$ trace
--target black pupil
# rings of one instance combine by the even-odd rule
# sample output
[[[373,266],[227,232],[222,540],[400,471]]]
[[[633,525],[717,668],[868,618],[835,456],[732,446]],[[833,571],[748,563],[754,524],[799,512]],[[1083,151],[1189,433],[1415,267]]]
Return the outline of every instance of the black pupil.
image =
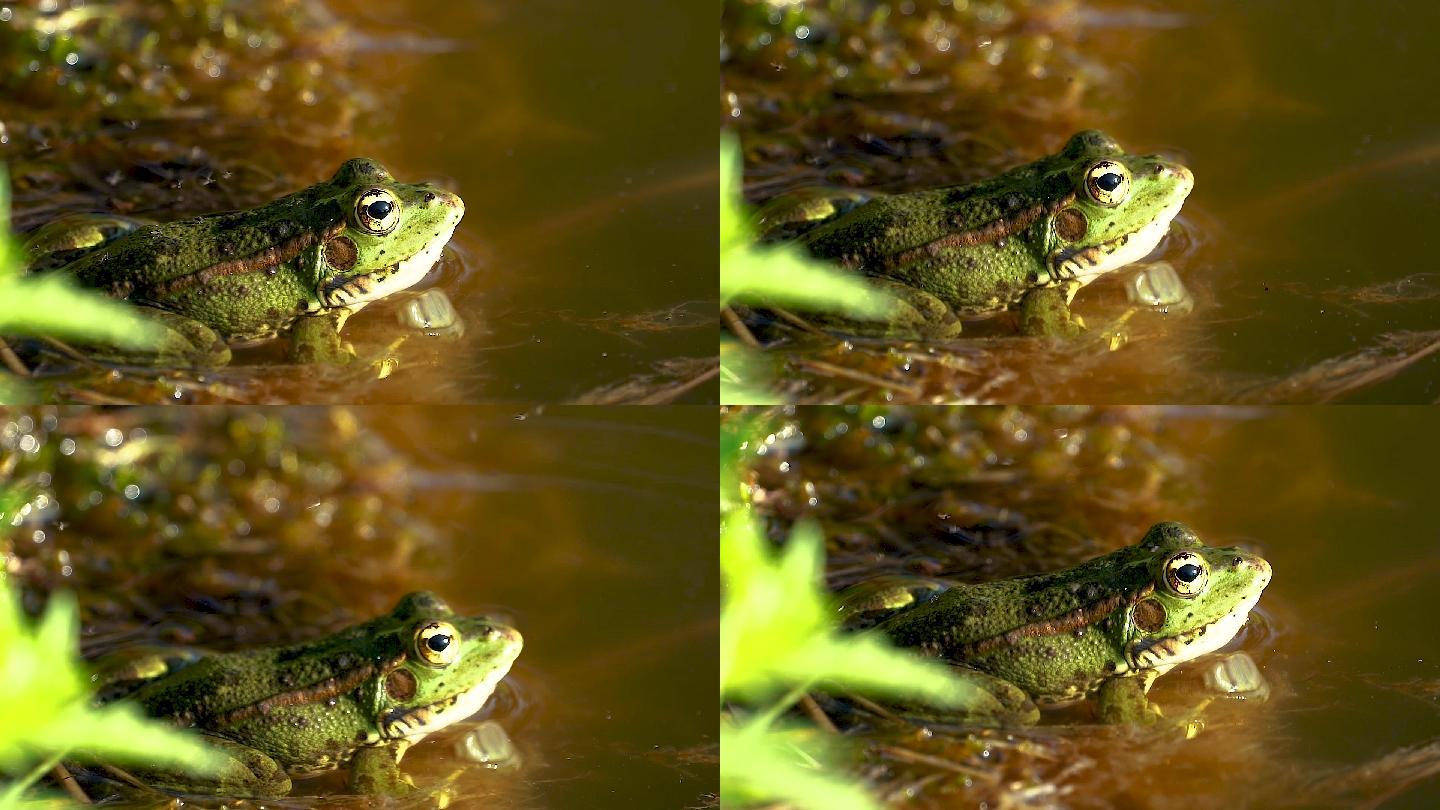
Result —
[[[393,206],[391,202],[382,200],[368,204],[367,211],[370,217],[377,220],[383,220],[391,213]]]
[[[438,652],[442,652],[447,649],[451,642],[451,636],[447,634],[437,634],[429,637],[426,642],[427,646],[433,651]]]
[[[1103,190],[1109,192],[1113,191],[1120,186],[1123,180],[1122,176],[1117,173],[1109,172],[1100,176],[1096,181],[1096,185]]]
[[[1193,582],[1201,575],[1202,569],[1197,565],[1192,563],[1180,566],[1176,571],[1177,578],[1187,583]]]

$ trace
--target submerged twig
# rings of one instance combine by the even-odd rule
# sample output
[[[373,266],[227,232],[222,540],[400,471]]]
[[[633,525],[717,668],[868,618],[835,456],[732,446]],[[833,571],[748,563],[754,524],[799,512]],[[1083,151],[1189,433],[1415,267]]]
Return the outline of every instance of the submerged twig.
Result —
[[[731,307],[721,307],[720,316],[722,321],[743,344],[752,349],[761,349],[762,345]]]
[[[1393,332],[1380,335],[1375,344],[1347,354],[1329,358],[1273,383],[1243,392],[1237,398],[1241,402],[1275,403],[1300,401],[1320,403],[1329,403],[1363,388],[1388,380],[1420,360],[1440,351],[1440,330],[1422,332]]]
[[[891,389],[903,394],[912,400],[918,400],[923,394],[923,388],[913,384],[891,380],[822,361],[801,359],[794,361],[794,365],[801,369],[817,375],[845,379],[884,389]]]
[[[4,340],[0,338],[0,361],[12,372],[20,376],[27,377],[32,375],[31,370],[26,367],[20,359]]]

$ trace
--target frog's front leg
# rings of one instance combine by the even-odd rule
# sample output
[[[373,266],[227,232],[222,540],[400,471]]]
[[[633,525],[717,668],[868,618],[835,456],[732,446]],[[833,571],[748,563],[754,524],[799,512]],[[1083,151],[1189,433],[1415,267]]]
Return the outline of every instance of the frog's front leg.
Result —
[[[1061,287],[1048,287],[1033,289],[1025,293],[1020,302],[1018,309],[1021,333],[1029,336],[1074,337],[1084,332],[1084,322],[1077,316],[1072,315],[1069,305],[1079,287],[1066,285]]]
[[[414,784],[399,768],[399,762],[407,747],[398,743],[384,746],[359,748],[351,758],[349,769],[349,788],[354,793],[368,795],[402,795],[416,790]]]
[[[1150,724],[1161,718],[1160,710],[1147,697],[1148,689],[1154,678],[1153,672],[1146,675],[1108,678],[1101,685],[1096,696],[1097,717],[1103,724]]]
[[[354,358],[354,351],[340,339],[340,331],[349,313],[348,309],[312,315],[303,315],[291,325],[290,361],[299,364],[327,363],[337,365],[348,365]]]
[[[147,786],[174,793],[215,795],[219,796],[253,798],[273,798],[287,795],[291,789],[291,781],[284,768],[275,760],[261,751],[228,739],[205,734],[202,738],[207,747],[221,756],[221,764],[214,772],[207,775],[196,775],[171,766],[147,766],[127,768],[128,772]]]

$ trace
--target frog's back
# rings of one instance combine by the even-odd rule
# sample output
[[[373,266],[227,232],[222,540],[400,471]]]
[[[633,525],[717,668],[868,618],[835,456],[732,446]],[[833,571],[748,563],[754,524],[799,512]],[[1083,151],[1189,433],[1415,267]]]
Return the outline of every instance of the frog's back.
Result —
[[[217,277],[264,271],[294,257],[317,241],[320,235],[293,218],[257,218],[254,212],[228,212],[140,228],[89,251],[63,268],[87,286],[104,290],[116,298],[163,298],[188,279],[199,279],[208,273]]]
[[[1143,566],[1098,566],[1093,563],[1064,571],[1020,577],[975,585],[958,585],[881,624],[885,632],[900,645],[917,647],[926,652],[955,660],[979,656],[999,647],[1012,645],[1022,638],[1055,634],[1094,624],[1122,606],[1134,601],[1149,580]]]

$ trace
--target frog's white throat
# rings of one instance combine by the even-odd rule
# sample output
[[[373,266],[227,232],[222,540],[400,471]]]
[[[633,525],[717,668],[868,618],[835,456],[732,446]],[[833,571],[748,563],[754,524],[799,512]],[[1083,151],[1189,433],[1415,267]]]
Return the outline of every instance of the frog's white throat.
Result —
[[[367,304],[408,288],[422,279],[438,261],[458,222],[458,216],[429,240],[421,250],[395,264],[359,276],[334,278],[321,289],[321,298],[327,308],[357,310]]]

